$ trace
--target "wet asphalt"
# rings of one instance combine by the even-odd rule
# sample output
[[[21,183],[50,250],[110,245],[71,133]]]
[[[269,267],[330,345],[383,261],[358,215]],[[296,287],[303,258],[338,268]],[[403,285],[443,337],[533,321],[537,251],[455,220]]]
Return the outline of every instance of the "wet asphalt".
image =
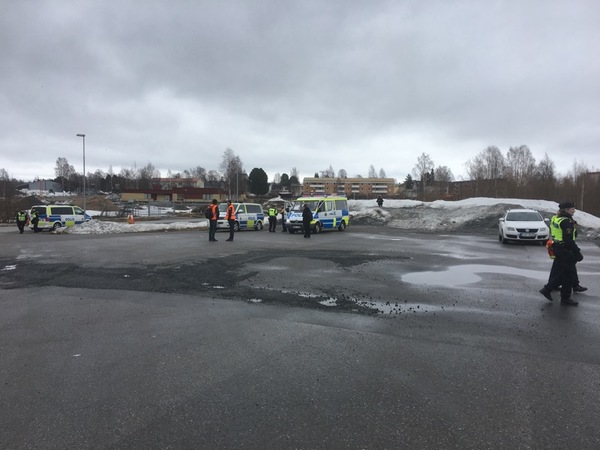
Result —
[[[300,233],[237,232],[234,242],[225,242],[227,234],[217,233],[218,242],[210,244],[206,230],[118,235],[19,234],[0,228],[0,396],[0,448],[594,448],[600,446],[600,301],[600,249],[591,243],[581,243],[585,259],[578,265],[581,282],[590,290],[576,296],[581,305],[571,308],[547,301],[537,292],[546,279],[551,265],[543,247],[532,245],[500,245],[493,235],[425,234],[375,226],[357,226],[304,239]]]

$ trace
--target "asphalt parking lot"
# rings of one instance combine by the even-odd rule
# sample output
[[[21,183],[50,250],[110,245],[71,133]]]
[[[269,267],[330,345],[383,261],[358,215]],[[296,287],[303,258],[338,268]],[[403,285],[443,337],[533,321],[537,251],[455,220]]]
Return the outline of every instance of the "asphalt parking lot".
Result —
[[[1,387],[0,422],[2,448],[588,448],[600,446],[600,355],[599,248],[591,242],[581,242],[585,260],[578,265],[581,282],[589,288],[575,309],[548,302],[537,291],[546,280],[551,263],[542,247],[530,245],[499,245],[496,236],[409,233],[384,227],[360,226],[307,238],[281,233],[241,232],[231,244],[219,232],[216,243],[209,243],[206,232],[191,231],[116,235],[17,234],[0,228],[0,303]]]

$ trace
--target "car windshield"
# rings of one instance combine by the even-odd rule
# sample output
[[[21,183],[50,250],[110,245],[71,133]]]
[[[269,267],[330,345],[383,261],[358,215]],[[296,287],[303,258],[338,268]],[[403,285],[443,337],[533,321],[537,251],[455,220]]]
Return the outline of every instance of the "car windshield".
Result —
[[[531,211],[526,211],[522,212],[512,212],[507,214],[506,221],[517,221],[521,222],[532,221],[544,221],[539,213]]]

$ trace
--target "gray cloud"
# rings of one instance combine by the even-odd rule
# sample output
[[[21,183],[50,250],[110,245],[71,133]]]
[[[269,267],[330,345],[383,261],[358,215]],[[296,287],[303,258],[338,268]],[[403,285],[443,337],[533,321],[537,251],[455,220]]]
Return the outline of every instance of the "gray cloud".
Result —
[[[517,2],[441,1],[413,2],[374,1],[284,2],[269,0],[246,2],[182,1],[64,2],[13,2],[0,18],[0,48],[3,58],[0,128],[0,166],[19,178],[52,177],[56,159],[63,155],[80,171],[81,143],[74,134],[87,133],[87,170],[140,166],[150,162],[162,170],[180,171],[198,165],[216,169],[227,146],[240,156],[247,170],[260,166],[272,175],[297,167],[303,177],[330,166],[365,175],[370,164],[401,180],[410,173],[421,153],[429,153],[436,165],[448,165],[456,175],[463,175],[465,163],[490,144],[506,152],[510,146],[527,144],[539,161],[546,152],[564,173],[575,160],[599,168],[600,64],[597,55],[600,42],[600,4],[594,1]]]

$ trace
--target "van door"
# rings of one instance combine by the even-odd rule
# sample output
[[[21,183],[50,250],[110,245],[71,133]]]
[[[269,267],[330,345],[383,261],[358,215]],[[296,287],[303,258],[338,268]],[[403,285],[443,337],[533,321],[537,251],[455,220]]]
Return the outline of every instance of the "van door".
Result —
[[[239,225],[240,230],[241,229],[246,229],[248,226],[248,217],[247,213],[246,206],[245,204],[239,204],[235,214],[236,214],[236,219]]]
[[[75,206],[73,207],[75,218],[75,223],[78,224],[82,223],[86,221],[86,219],[84,211],[79,207]]]

